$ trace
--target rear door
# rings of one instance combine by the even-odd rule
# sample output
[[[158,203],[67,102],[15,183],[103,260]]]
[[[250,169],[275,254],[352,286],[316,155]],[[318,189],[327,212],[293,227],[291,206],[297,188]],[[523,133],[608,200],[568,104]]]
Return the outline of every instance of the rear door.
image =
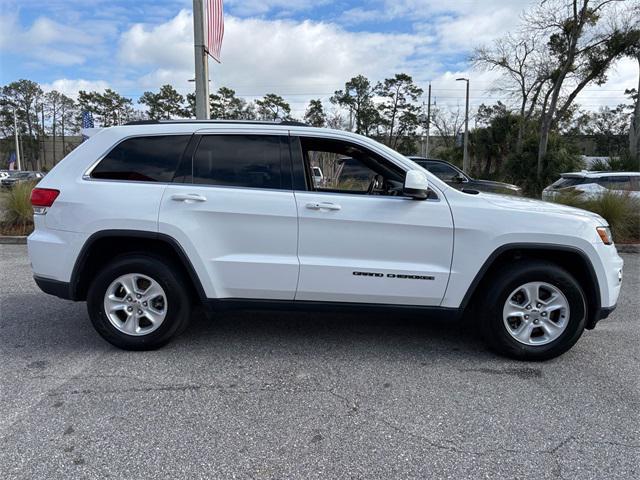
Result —
[[[149,231],[153,232],[157,231],[158,212],[164,190],[171,181],[190,138],[191,134],[160,134],[158,135],[137,135],[122,139],[114,146],[76,182],[66,184],[64,192],[45,216],[47,227],[70,231],[92,233],[103,230],[118,229]]]
[[[297,256],[297,211],[291,184],[291,166],[287,132],[276,130],[257,133],[233,131],[197,134],[194,138],[172,184],[168,186],[162,199],[159,220],[159,231],[178,240],[189,256],[209,298],[253,298],[290,300],[294,298],[299,268]]]

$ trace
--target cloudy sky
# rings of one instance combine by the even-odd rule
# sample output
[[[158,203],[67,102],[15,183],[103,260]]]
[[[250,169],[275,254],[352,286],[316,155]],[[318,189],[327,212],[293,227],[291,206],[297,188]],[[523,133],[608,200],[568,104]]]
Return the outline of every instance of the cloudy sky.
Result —
[[[214,88],[224,85],[235,89],[240,96],[251,99],[273,92],[284,96],[292,105],[294,115],[301,116],[310,97],[326,100],[352,76],[363,74],[376,82],[399,72],[410,73],[423,89],[431,81],[436,102],[453,106],[464,103],[464,85],[453,80],[461,75],[471,77],[471,106],[496,102],[501,94],[491,89],[495,79],[494,74],[471,70],[467,59],[474,47],[484,44],[514,28],[522,11],[535,2],[531,0],[394,0],[347,1],[309,0],[226,0],[225,5],[225,35],[222,51],[222,64],[210,63]],[[193,62],[191,0],[0,0],[0,84],[26,77],[74,96],[79,89],[99,90],[110,87],[135,100],[145,91],[170,82],[184,95],[192,90]],[[626,100],[622,92],[637,85],[638,73],[637,61],[620,60],[604,86],[588,88],[579,99],[584,108],[595,109],[603,105],[614,106]]]

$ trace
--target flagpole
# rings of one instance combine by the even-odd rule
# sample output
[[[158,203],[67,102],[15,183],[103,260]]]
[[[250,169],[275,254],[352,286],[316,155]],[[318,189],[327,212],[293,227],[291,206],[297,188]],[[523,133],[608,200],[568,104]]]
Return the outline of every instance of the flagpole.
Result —
[[[21,166],[20,147],[18,130],[17,125],[17,116],[16,109],[14,106],[14,133],[15,137],[16,157],[16,161],[17,169],[21,171]]]
[[[197,119],[209,119],[210,115],[209,106],[209,83],[208,60],[205,45],[205,37],[203,0],[193,0],[194,37],[195,69],[196,103],[195,107]]]

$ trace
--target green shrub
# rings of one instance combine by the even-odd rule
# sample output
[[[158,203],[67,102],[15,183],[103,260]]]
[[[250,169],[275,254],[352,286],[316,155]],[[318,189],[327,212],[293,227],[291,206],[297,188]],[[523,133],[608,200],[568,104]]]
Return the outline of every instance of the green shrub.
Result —
[[[506,181],[520,186],[523,188],[525,195],[538,198],[542,189],[557,180],[561,173],[581,170],[584,166],[580,157],[568,149],[560,148],[559,149],[548,153],[543,164],[542,174],[540,178],[537,177],[537,155],[533,152],[526,151],[520,154],[511,154],[508,158],[505,164],[505,177],[500,181]]]
[[[611,170],[611,165],[610,167],[609,161],[602,159],[598,158],[594,160],[593,160],[590,166],[589,165],[589,170],[594,171],[607,171]]]
[[[589,168],[589,170],[596,171],[640,171],[640,162],[632,157],[631,156],[628,151],[624,151],[620,156],[611,157],[607,160],[595,159]]]
[[[621,243],[640,242],[640,200],[632,197],[629,193],[609,191],[602,194],[595,198],[584,198],[583,194],[576,191],[563,194],[555,198],[555,201],[571,206],[594,212],[600,215],[607,221],[611,228],[615,241]]]
[[[612,157],[609,161],[609,170],[616,171],[640,171],[640,163],[637,158],[633,158],[628,151],[624,151],[620,156],[616,157]]]
[[[31,191],[36,184],[32,182],[23,182],[16,185],[10,190],[5,201],[5,221],[10,227],[14,227],[25,231],[29,230],[33,222],[33,212],[30,200]]]

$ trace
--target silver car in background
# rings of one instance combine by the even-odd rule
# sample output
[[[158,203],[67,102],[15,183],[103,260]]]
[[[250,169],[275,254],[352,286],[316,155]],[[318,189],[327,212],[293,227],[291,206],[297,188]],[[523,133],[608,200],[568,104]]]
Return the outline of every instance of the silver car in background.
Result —
[[[623,193],[627,193],[636,198],[640,198],[640,172],[585,171],[579,172],[563,173],[559,179],[551,185],[545,188],[542,193],[542,200],[552,201],[559,195],[563,193],[576,193],[580,194],[586,198],[596,198],[604,193],[608,191],[615,191]]]

